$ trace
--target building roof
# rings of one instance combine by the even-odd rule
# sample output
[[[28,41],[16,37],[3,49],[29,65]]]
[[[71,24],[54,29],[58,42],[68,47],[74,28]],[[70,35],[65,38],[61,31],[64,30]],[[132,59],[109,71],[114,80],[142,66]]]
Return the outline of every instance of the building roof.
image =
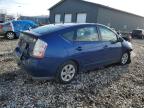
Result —
[[[101,4],[95,3],[90,2],[82,0],[76,0],[74,1],[82,2],[94,5],[104,8],[116,11],[127,14],[135,16],[144,18],[144,16],[137,15],[133,13],[128,12],[117,9],[107,6]],[[48,9],[50,10],[56,7],[62,3],[66,1],[67,0],[62,0],[50,8]]]

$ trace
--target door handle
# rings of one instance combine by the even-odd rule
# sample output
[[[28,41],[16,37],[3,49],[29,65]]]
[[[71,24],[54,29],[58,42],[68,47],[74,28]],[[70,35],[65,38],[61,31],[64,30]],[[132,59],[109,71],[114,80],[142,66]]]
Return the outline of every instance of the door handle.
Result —
[[[82,51],[82,47],[77,47],[76,50],[78,51]]]

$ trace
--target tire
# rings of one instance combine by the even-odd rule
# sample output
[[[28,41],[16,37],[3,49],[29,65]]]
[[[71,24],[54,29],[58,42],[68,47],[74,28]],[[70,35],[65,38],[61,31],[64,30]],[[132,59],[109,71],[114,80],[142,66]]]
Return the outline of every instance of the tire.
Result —
[[[11,32],[7,32],[5,36],[7,39],[11,40],[15,39],[16,36],[14,32],[10,31]]]
[[[67,62],[66,62],[59,67],[57,71],[57,79],[56,80],[61,83],[65,84],[69,83],[73,80],[77,73],[78,69],[76,63],[72,62],[74,61],[69,61]]]
[[[121,58],[120,63],[122,65],[130,64],[131,63],[130,52],[126,52],[124,53],[123,54]]]

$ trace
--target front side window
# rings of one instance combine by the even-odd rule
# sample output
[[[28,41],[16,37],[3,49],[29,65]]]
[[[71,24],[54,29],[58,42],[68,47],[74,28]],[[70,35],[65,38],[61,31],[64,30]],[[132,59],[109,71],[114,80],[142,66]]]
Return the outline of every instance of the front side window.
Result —
[[[85,28],[81,28],[77,30],[77,36],[76,41],[98,41],[99,40],[98,35],[96,28],[97,27],[83,27]]]
[[[103,41],[117,41],[117,37],[115,33],[108,29],[104,27],[99,27],[100,33]]]

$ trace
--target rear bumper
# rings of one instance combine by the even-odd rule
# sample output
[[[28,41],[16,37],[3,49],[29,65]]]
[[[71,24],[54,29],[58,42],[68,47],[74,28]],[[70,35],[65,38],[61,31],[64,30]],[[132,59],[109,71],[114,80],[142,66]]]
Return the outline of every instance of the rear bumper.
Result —
[[[33,58],[26,59],[24,60],[20,60],[19,56],[16,52],[16,59],[18,66],[32,76],[33,79],[37,79],[46,80],[53,79],[55,77],[56,73],[56,69],[57,67],[53,66],[55,65],[51,66],[53,65],[47,62],[46,64],[45,60],[40,60]]]

